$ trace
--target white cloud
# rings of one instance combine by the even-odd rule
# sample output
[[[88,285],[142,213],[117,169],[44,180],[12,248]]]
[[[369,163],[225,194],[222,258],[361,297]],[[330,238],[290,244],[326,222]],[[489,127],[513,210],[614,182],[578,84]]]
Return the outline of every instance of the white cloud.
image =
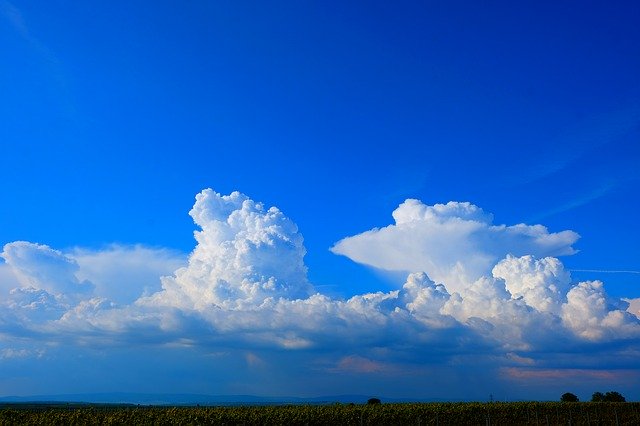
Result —
[[[62,295],[55,295],[50,293],[45,290],[30,287],[26,288],[15,288],[11,290],[10,295],[5,302],[5,306],[27,321],[40,322],[47,320],[60,318],[70,307],[66,297]]]
[[[559,315],[561,305],[564,301],[566,293],[570,286],[571,281],[570,274],[564,268],[562,264],[558,259],[549,257],[537,260],[534,256],[529,255],[516,258],[508,254],[505,259],[500,261],[492,270],[493,277],[504,279],[508,291],[516,299],[522,297],[527,304],[541,312],[547,312]]]
[[[21,241],[5,244],[3,251],[0,255],[6,262],[0,266],[0,277],[6,293],[12,292],[15,298],[18,293],[12,289],[19,287],[27,293],[45,292],[53,297],[73,303],[93,297],[106,298],[118,303],[125,304],[132,303],[144,294],[151,294],[161,289],[161,276],[171,274],[186,263],[186,258],[183,254],[163,248],[150,248],[139,245],[133,246],[111,245],[101,250],[77,248],[65,253],[51,248],[45,245]]]
[[[565,347],[633,340],[639,336],[640,319],[625,310],[629,304],[607,297],[601,282],[573,283],[559,259],[538,254],[570,254],[577,234],[567,231],[552,235],[541,225],[494,226],[490,215],[467,202],[428,206],[410,199],[394,212],[395,225],[342,240],[334,249],[362,255],[358,248],[371,246],[366,258],[386,263],[380,245],[385,243],[392,268],[412,268],[402,288],[388,292],[376,291],[341,300],[318,293],[308,281],[303,240],[295,224],[276,208],[268,208],[237,192],[224,196],[209,189],[198,194],[191,215],[200,229],[195,234],[197,245],[186,261],[180,254],[160,249],[112,246],[102,250],[73,249],[66,254],[42,245],[20,242],[6,244],[2,255],[20,283],[0,306],[0,333],[18,338],[31,334],[50,341],[102,346],[141,344],[207,348],[216,351],[240,347],[251,365],[259,365],[265,351],[285,349],[295,352],[330,353],[335,362],[326,371],[353,370],[363,374],[377,372],[406,363],[417,365],[429,362],[454,363],[470,355],[512,363],[525,362],[533,368]],[[171,267],[174,272],[153,283]],[[441,278],[433,282],[430,272]]]
[[[176,270],[186,264],[186,256],[181,253],[169,249],[146,247],[141,245],[129,246],[118,245],[114,244],[102,249],[75,248],[66,255],[74,259],[78,266],[76,274],[79,280],[89,281],[95,285],[95,296],[109,299],[120,304],[126,304],[131,303],[141,296],[151,294],[161,289],[160,277],[171,274]]]
[[[237,191],[225,197],[208,188],[196,196],[196,202],[190,213],[195,222],[203,230],[194,232],[198,244],[190,256],[188,266],[177,270],[175,276],[162,278],[163,291],[146,303],[165,304],[199,310],[215,306],[230,309],[260,305],[268,298],[297,298],[310,296],[312,289],[306,278],[307,270],[303,260],[306,251],[303,245],[303,239],[295,224],[274,207],[267,209]]]
[[[86,281],[80,281],[76,275],[79,268],[77,262],[73,259],[59,251],[44,245],[21,241],[5,244],[3,251],[0,255],[11,269],[23,288],[29,288],[42,289],[53,294],[62,294],[68,296],[74,296],[80,293],[92,292],[92,284]]]
[[[473,204],[456,202],[428,206],[417,200],[408,199],[393,212],[395,224],[379,229],[375,229],[338,241],[331,250],[354,261],[388,271],[425,272],[437,282],[446,283],[447,291],[460,291],[482,276],[488,275],[496,262],[509,254],[516,256],[533,255],[537,257],[567,255],[575,253],[572,245],[580,236],[571,230],[551,234],[543,225],[493,225],[492,216]]]
[[[625,300],[628,304],[629,302],[628,312],[633,313],[636,317],[640,318],[640,298],[636,298],[634,299],[623,299],[624,302]]]
[[[4,262],[0,256],[0,298],[1,298],[7,295],[11,289],[15,288],[20,286],[20,283],[12,270],[9,265]]]
[[[562,307],[562,318],[565,324],[577,334],[585,339],[597,341],[606,338],[619,338],[640,337],[640,330],[638,318],[627,311],[629,304],[623,301],[609,298],[605,293],[603,283],[599,281],[591,281],[589,282],[581,282],[570,290],[567,295],[567,302]]]
[[[34,358],[39,358],[43,356],[44,352],[43,350],[15,349],[17,348],[4,348],[0,350],[0,360],[18,359],[36,357]]]
[[[443,306],[449,301],[450,295],[442,284],[436,284],[423,272],[421,273],[413,273],[408,276],[406,282],[403,286],[403,293],[406,304],[406,309],[418,320],[432,327],[451,326],[451,322],[441,314]]]

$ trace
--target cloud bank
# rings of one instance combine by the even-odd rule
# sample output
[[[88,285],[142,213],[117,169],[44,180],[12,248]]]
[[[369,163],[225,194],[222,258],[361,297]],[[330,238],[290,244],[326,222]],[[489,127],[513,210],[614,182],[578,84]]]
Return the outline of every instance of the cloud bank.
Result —
[[[325,360],[316,367],[325,372],[363,374],[394,373],[427,365],[473,364],[483,361],[505,368],[511,377],[525,377],[534,369],[566,368],[563,354],[590,347],[585,356],[574,358],[572,368],[593,368],[593,359],[587,354],[595,348],[622,353],[638,352],[640,333],[637,302],[609,298],[601,281],[574,282],[557,256],[572,254],[578,235],[570,230],[552,234],[542,225],[493,225],[491,216],[470,203],[451,203],[428,206],[416,200],[407,200],[392,213],[396,224],[340,240],[332,250],[353,260],[382,269],[408,272],[404,286],[392,291],[374,291],[344,300],[323,295],[308,281],[303,238],[295,223],[274,207],[268,208],[238,192],[225,196],[208,189],[198,194],[190,214],[199,229],[194,233],[197,245],[188,258],[164,249],[111,246],[101,251],[78,249],[62,252],[41,244],[15,242],[4,245],[0,277],[14,276],[9,281],[17,286],[7,290],[0,305],[0,329],[6,357],[32,353],[42,355],[43,347],[25,347],[25,339],[47,344],[66,343],[89,346],[142,344],[170,347],[191,347],[213,352],[247,350],[242,356],[252,368],[264,364],[259,352],[292,351]],[[618,368],[638,368],[637,357],[622,357]]]

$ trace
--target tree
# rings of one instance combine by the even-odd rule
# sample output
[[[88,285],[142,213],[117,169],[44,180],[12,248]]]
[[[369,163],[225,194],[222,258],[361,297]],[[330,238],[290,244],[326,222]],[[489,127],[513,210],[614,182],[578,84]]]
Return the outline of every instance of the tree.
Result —
[[[592,398],[591,401],[594,402],[603,402],[605,397],[603,393],[599,392],[595,392],[592,394]]]
[[[612,392],[607,392],[604,396],[604,401],[611,402],[626,402],[626,401],[625,397],[620,394],[621,393],[614,391],[610,391]]]
[[[381,400],[377,398],[370,398],[369,400],[368,398],[367,404],[372,405],[381,404]]]
[[[577,396],[575,394],[567,392],[568,393],[564,393],[561,397],[561,401],[564,402],[578,402],[579,400]]]

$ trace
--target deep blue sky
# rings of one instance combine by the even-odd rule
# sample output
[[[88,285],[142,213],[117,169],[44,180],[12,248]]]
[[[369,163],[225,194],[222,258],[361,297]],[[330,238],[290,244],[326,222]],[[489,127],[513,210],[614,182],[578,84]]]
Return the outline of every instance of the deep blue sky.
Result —
[[[429,204],[466,200],[494,215],[494,224],[543,223],[552,233],[571,229],[583,237],[573,246],[580,253],[561,258],[567,269],[632,272],[572,272],[574,280],[602,279],[614,297],[640,298],[640,229],[637,225],[640,187],[640,3],[631,1],[549,2],[400,1],[334,2],[142,1],[138,2],[0,1],[0,168],[1,172],[0,246],[21,239],[68,252],[78,247],[96,251],[113,243],[173,249],[186,255],[194,249],[193,220],[187,215],[197,192],[209,187],[224,195],[237,190],[269,206],[275,205],[297,224],[305,240],[310,282],[340,296],[397,288],[402,283],[328,251],[339,239],[393,223],[391,212],[408,197]]]

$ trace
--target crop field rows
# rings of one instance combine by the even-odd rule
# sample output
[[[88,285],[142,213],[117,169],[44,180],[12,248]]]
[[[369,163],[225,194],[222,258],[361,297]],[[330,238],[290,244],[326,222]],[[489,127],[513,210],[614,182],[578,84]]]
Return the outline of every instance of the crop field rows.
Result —
[[[438,425],[640,425],[640,403],[588,403],[525,402],[509,403],[417,403],[362,405],[341,404],[323,405],[247,406],[227,407],[186,407],[71,405],[48,406],[40,405],[16,405],[0,409],[0,425],[230,425]]]

